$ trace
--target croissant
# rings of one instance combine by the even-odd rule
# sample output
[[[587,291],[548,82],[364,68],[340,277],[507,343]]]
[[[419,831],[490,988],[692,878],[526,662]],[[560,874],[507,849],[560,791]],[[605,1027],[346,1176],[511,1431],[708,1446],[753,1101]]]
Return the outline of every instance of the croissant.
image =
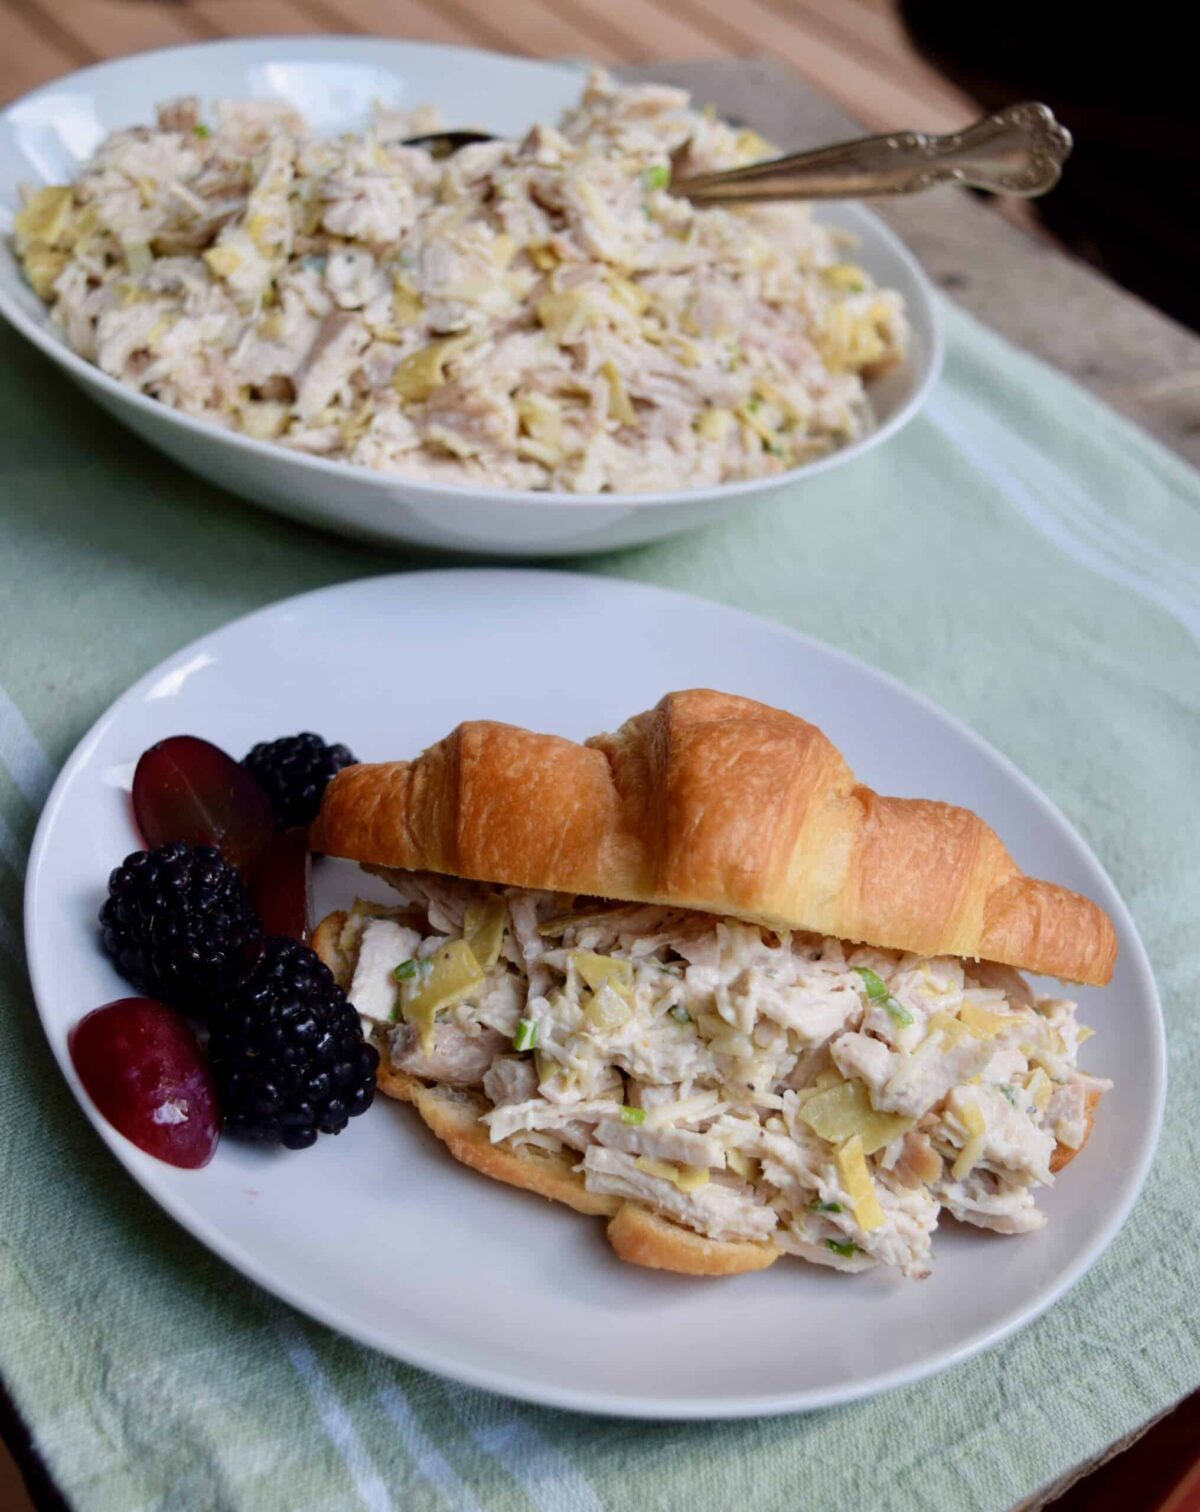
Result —
[[[340,772],[329,786],[311,836],[313,850],[365,863],[545,890],[676,906],[923,955],[988,960],[1074,982],[1101,986],[1110,980],[1116,956],[1115,932],[1104,910],[1076,892],[1025,876],[990,827],[973,812],[940,802],[883,797],[859,783],[838,751],[819,729],[794,715],[729,693],[690,690],[671,694],[612,733],[578,743],[489,721],[467,722],[411,762],[359,765]]]

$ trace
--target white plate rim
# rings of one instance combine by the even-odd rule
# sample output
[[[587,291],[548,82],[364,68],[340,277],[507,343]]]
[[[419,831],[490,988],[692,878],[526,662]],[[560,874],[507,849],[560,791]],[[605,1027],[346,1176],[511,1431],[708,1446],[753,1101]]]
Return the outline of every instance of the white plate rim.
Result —
[[[1115,1239],[1142,1191],[1157,1149],[1165,1110],[1167,1071],[1165,1023],[1152,965],[1133,917],[1103,864],[1070,820],[1014,762],[932,698],[847,651],[767,617],[694,594],[629,579],[613,578],[622,588],[677,599],[769,628],[800,645],[815,649],[915,702],[925,714],[948,724],[986,759],[996,764],[1079,847],[1109,891],[1105,903],[1152,1011],[1153,1109],[1134,1162],[1123,1167],[1120,1195],[1099,1232],[1035,1301],[999,1322],[913,1366],[899,1367],[840,1385],[701,1403],[689,1398],[647,1401],[579,1388],[539,1389],[536,1383],[495,1368],[444,1364],[435,1351],[418,1348],[401,1351],[385,1345],[334,1306],[275,1280],[265,1265],[171,1194],[155,1189],[138,1165],[142,1154],[103,1119],[89,1099],[76,1093],[65,1052],[50,1033],[40,995],[38,883],[59,806],[94,745],[122,710],[178,664],[192,659],[216,636],[250,627],[255,621],[321,597],[351,592],[361,583],[402,585],[411,574],[402,572],[348,580],[293,595],[237,616],[187,643],[144,674],[114,699],[75,746],[50,790],[33,836],[24,891],[24,934],[28,971],[40,1024],[66,1082],[88,1120],[133,1180],[183,1229],[265,1291],[326,1326],[368,1348],[458,1383],[537,1405],[604,1416],[652,1421],[713,1421],[776,1416],[847,1404],[917,1383],[982,1353],[1037,1320],[1083,1278]],[[460,579],[464,573],[519,579],[551,577],[571,581],[582,574],[527,568],[459,567],[420,573],[422,578]]]
[[[515,489],[418,479],[294,451],[206,423],[128,387],[78,355],[23,310],[0,285],[0,316],[76,381],[96,388],[115,400],[209,442],[220,443],[269,461],[283,455],[325,476],[350,479],[385,494],[398,480],[432,498],[502,501],[544,509],[611,507],[616,503],[652,507],[679,505],[706,499],[720,501],[796,483],[853,460],[896,435],[923,408],[943,369],[946,325],[929,277],[905,242],[883,221],[859,201],[850,201],[852,212],[868,224],[880,243],[903,264],[923,298],[923,314],[931,337],[929,353],[922,355],[925,370],[907,398],[887,420],[846,446],[770,477],[741,479],[722,484],[624,494]],[[302,44],[318,42],[333,49],[371,40],[385,47],[390,43],[430,54],[467,53],[509,65],[516,63],[562,75],[574,72],[569,66],[481,49],[395,38],[367,38],[346,33],[312,38],[269,35],[201,41],[130,55],[140,64],[152,65],[156,58],[185,51],[240,48],[264,43],[304,51]],[[91,75],[131,59],[106,59],[55,79],[6,104],[0,112],[0,121],[41,95],[85,81]]]

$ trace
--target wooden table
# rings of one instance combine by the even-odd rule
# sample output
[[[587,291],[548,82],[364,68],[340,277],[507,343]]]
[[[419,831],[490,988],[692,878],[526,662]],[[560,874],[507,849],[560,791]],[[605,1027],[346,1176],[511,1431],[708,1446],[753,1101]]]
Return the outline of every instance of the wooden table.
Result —
[[[0,100],[11,98],[52,77],[104,57],[222,36],[356,32],[479,46],[540,57],[585,57],[608,64],[766,54],[787,64],[872,127],[908,126],[950,131],[977,114],[972,103],[918,58],[907,42],[889,0],[647,0],[453,0],[0,0]]]
[[[677,83],[789,148],[838,139],[861,129],[912,126],[949,131],[972,117],[976,109],[915,57],[885,0],[670,0],[506,0],[502,9],[486,0],[0,0],[0,101],[97,58],[222,35],[370,31],[552,56],[586,56],[621,67],[621,73]],[[1200,463],[1200,339],[1059,250],[961,192],[944,190],[879,206],[941,288],[990,326],[1061,369],[1194,463]],[[1188,1448],[1200,1440],[1200,1399],[1195,1398],[1148,1435],[1124,1460],[1186,1468]],[[1152,1497],[1108,1501],[1101,1487],[1114,1472],[1105,1470],[1069,1493],[1075,1512],[1104,1505],[1164,1510],[1168,1478],[1156,1483]],[[13,1464],[0,1446],[0,1506],[18,1511],[28,1505]],[[1026,1512],[1046,1504],[1094,1466],[1084,1466],[1026,1503]],[[1199,1467],[1192,1477],[1194,1502],[1171,1500],[1175,1512],[1200,1504]],[[766,51],[779,61],[739,60],[733,55]],[[6,1423],[9,1438],[20,1436],[20,1426]]]

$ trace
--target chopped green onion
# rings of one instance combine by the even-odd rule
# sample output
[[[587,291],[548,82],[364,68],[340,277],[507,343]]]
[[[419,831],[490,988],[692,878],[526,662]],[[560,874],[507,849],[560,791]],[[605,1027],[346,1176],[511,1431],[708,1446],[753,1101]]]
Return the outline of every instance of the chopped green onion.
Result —
[[[203,123],[198,123],[192,127],[193,135],[197,138],[202,140],[211,137],[211,128],[207,125]]]
[[[620,1110],[620,1119],[623,1123],[631,1125],[640,1125],[644,1123],[646,1118],[646,1113],[645,1109],[629,1106],[623,1106]]]
[[[756,396],[752,396],[746,403],[746,409],[748,413],[754,414],[758,412],[761,407],[761,399]]]
[[[816,1212],[840,1214],[843,1210],[842,1205],[838,1202],[825,1202],[815,1198],[809,1205],[810,1210]]]
[[[518,1051],[523,1051],[533,1048],[536,1042],[537,1034],[537,1026],[533,1020],[526,1018],[521,1018],[518,1022],[513,1038],[513,1048]]]
[[[668,963],[657,961],[655,963],[661,971],[669,975],[678,979],[682,976],[682,967],[676,963]]]
[[[830,1251],[848,1259],[858,1252],[858,1246],[852,1242],[842,1242],[831,1239],[826,1239],[825,1244]]]
[[[1009,1084],[996,1084],[998,1089],[1011,1105],[1017,1106],[1017,1095],[1013,1086]]]
[[[650,190],[664,188],[670,183],[670,170],[664,165],[654,165],[645,170],[642,177],[644,186]]]
[[[671,1007],[668,1011],[669,1016],[681,1023],[691,1023],[691,1017],[686,1008],[682,1004],[678,1004]]]
[[[889,1015],[899,1028],[909,1027],[914,1022],[912,1014],[893,996],[888,995],[885,999],[884,1006]]]
[[[392,974],[394,979],[397,983],[417,978],[419,969],[418,962],[413,959],[403,961],[395,967]]]
[[[863,982],[869,1000],[873,1002],[883,1002],[889,997],[887,987],[881,979],[871,968],[859,967],[856,970]]]

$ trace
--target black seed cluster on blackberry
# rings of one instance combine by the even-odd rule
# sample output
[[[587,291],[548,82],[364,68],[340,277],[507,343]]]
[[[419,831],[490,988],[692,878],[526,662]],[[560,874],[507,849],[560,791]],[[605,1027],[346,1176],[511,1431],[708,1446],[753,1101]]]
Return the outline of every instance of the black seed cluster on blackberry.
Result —
[[[278,830],[308,824],[316,818],[326,786],[335,774],[348,766],[356,764],[356,759],[344,744],[329,745],[318,735],[308,732],[256,744],[241,762],[268,794]]]
[[[267,936],[257,962],[230,999],[209,1040],[210,1062],[228,1133],[297,1150],[313,1145],[319,1133],[336,1134],[373,1102],[378,1052],[363,1039],[359,1017],[328,969],[308,946],[283,936]]]
[[[261,930],[248,892],[237,872],[212,848],[173,842],[153,850],[132,853],[109,877],[109,895],[99,914],[103,947],[124,977],[138,990],[208,1023],[220,1009],[220,1004],[240,980],[261,939]]]

